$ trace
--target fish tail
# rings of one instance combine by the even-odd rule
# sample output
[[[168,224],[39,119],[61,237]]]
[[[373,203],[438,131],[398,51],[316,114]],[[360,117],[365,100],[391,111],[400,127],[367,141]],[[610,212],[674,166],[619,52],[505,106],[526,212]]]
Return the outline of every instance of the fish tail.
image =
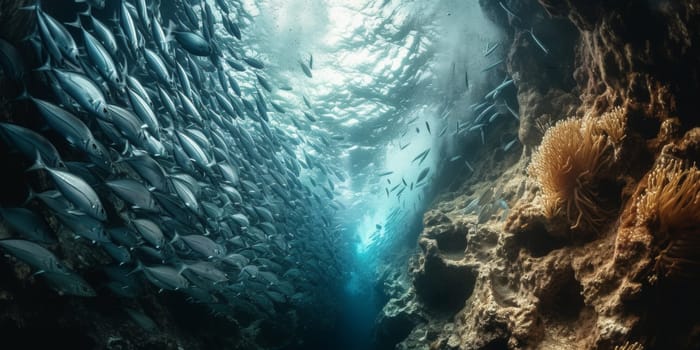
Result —
[[[65,22],[65,24],[76,28],[82,28],[82,22],[78,13],[75,20],[71,22]]]
[[[41,66],[37,68],[34,69],[34,71],[48,71],[52,69],[51,59],[50,54],[47,58],[46,62]]]
[[[38,150],[36,150],[36,159],[34,163],[31,167],[26,170],[27,172],[36,170],[45,169],[47,168],[46,164],[44,163]]]
[[[38,196],[36,194],[30,186],[28,186],[28,193],[26,199],[22,202],[22,206],[25,206],[32,200]]]
[[[175,233],[173,237],[170,241],[169,243],[171,244],[175,242],[180,239],[180,237],[176,230]]]
[[[129,276],[137,272],[142,271],[144,270],[144,266],[139,259],[138,261],[137,259],[137,264],[136,268],[135,268],[131,271],[127,273],[127,276]]]

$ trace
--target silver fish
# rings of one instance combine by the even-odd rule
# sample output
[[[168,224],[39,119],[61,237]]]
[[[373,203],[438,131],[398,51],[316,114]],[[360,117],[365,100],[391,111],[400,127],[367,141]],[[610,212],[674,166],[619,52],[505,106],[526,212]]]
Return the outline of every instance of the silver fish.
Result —
[[[29,241],[17,239],[7,239],[5,240],[0,240],[0,246],[18,259],[24,262],[35,269],[41,272],[52,272],[64,274],[68,273],[68,269],[60,262],[54,254],[45,248],[35,243]]]
[[[45,138],[39,134],[31,130],[21,126],[13,124],[0,122],[0,133],[6,140],[26,157],[32,159],[36,156],[37,152],[53,167],[65,169],[65,165],[55,147]]]
[[[159,288],[169,290],[177,290],[189,287],[189,282],[173,267],[164,265],[151,267],[147,266],[139,265],[148,279],[150,281]]]
[[[146,187],[138,181],[131,179],[120,179],[107,181],[104,183],[121,198],[125,201],[133,205],[134,208],[155,212],[157,208],[155,201]]]
[[[172,241],[181,240],[186,243],[188,247],[189,247],[194,251],[209,259],[215,258],[219,258],[224,257],[226,253],[225,248],[212,240],[205,236],[199,235],[187,235],[181,236],[176,234]]]
[[[42,243],[54,243],[55,241],[51,230],[42,217],[30,210],[25,208],[0,208],[0,215],[11,228],[16,231],[26,239]]]
[[[158,249],[164,246],[166,242],[162,232],[160,228],[157,224],[150,220],[146,219],[136,219],[128,221],[138,233],[148,242]]]
[[[104,120],[109,120],[106,100],[100,88],[90,79],[83,74],[61,70],[54,68],[53,71],[56,78],[62,88],[84,109],[93,115]]]
[[[28,170],[34,170],[43,169],[47,171],[60,191],[70,202],[74,204],[79,211],[70,211],[78,216],[82,213],[86,214],[98,220],[104,221],[108,218],[101,202],[95,191],[81,178],[69,172],[49,167],[43,162],[41,156],[37,152],[35,164]]]
[[[64,273],[46,272],[41,275],[53,289],[61,295],[68,295],[86,297],[93,297],[97,295],[96,291],[89,285],[90,284],[77,274],[72,272]]]

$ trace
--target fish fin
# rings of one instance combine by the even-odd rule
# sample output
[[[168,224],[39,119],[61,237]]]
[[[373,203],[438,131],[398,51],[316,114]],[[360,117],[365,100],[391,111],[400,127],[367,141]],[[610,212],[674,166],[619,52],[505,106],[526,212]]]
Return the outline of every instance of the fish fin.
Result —
[[[24,42],[28,40],[35,40],[37,36],[37,30],[39,30],[35,28],[34,30],[29,33],[24,37],[19,41]]]
[[[39,270],[35,272],[31,275],[32,277],[45,273],[46,271],[44,270]]]
[[[170,42],[174,40],[173,32],[174,30],[177,26],[177,24],[171,20],[169,20],[168,26],[166,30],[165,36],[165,40],[166,42]]]
[[[37,68],[34,69],[34,71],[48,71],[52,69],[51,60],[50,54],[47,58],[46,62],[41,66]]]
[[[19,96],[14,99],[17,100],[24,100],[29,99],[33,100],[33,98],[28,92],[26,85],[22,84],[22,90]]]
[[[169,243],[171,244],[178,240],[180,237],[176,230],[174,236]]]
[[[27,198],[23,201],[22,206],[26,206],[32,199],[36,198],[36,193],[29,185],[28,187],[28,193]]]
[[[27,172],[30,171],[38,170],[42,169],[46,169],[47,167],[43,160],[42,159],[40,154],[38,150],[36,150],[36,158],[35,162],[31,167],[26,170]]]
[[[80,17],[80,15],[76,15],[76,19],[74,21],[70,22],[65,22],[66,25],[80,29],[81,27],[82,29],[82,23]]]
[[[92,8],[90,4],[85,0],[75,0],[76,3],[80,2],[81,3],[85,3],[87,6],[86,10],[85,10],[82,12],[77,12],[81,15],[86,16],[91,16],[91,12]]]
[[[136,268],[135,268],[131,271],[127,273],[127,276],[129,276],[137,272],[142,271],[144,270],[144,266],[139,259],[138,261],[137,259],[137,264]]]
[[[131,147],[129,146],[131,146],[128,140],[125,140],[124,149],[119,155],[118,158],[120,159],[124,159],[120,156],[124,155],[126,155],[128,154]]]

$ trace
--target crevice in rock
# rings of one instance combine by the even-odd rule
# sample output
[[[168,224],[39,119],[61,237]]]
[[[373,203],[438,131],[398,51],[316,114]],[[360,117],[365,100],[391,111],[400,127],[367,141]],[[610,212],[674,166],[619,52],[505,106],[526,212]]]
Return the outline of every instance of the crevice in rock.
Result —
[[[426,248],[427,254],[421,259],[422,263],[415,275],[413,283],[418,297],[429,307],[439,312],[446,312],[455,313],[464,306],[465,301],[470,297],[473,291],[476,278],[476,273],[471,266],[461,265],[442,259],[437,253],[437,248],[433,245]]]
[[[464,253],[467,248],[467,243],[466,230],[461,229],[458,227],[451,227],[435,237],[439,250],[447,254],[453,254]]]
[[[509,349],[507,339],[502,338],[498,338],[493,340],[487,344],[481,349],[483,350],[507,350]]]
[[[570,268],[560,276],[559,280],[553,281],[553,283],[547,291],[547,295],[540,296],[540,303],[539,307],[543,316],[553,321],[560,322],[570,322],[576,320],[585,306],[584,300],[582,294],[582,286],[575,278],[573,270]]]
[[[527,231],[519,232],[516,238],[517,245],[522,247],[533,257],[537,258],[545,256],[555,250],[563,248],[567,243],[565,239],[552,237],[547,233],[543,224],[539,222],[535,222],[532,226],[528,227]]]
[[[376,331],[375,338],[377,340],[375,350],[394,349],[395,345],[404,340],[411,332],[415,326],[415,324],[407,314],[403,313],[398,313],[397,315],[384,317],[382,318],[382,322],[378,323]]]

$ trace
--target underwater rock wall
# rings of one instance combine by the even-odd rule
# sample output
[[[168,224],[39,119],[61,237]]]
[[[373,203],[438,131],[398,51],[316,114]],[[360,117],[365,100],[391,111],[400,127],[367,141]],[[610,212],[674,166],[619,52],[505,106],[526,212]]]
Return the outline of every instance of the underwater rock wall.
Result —
[[[697,296],[700,259],[700,190],[697,163],[700,159],[698,119],[698,48],[700,7],[697,1],[481,1],[481,5],[492,20],[508,30],[510,50],[507,59],[507,72],[516,82],[520,116],[519,137],[524,147],[522,154],[505,154],[488,142],[480,151],[480,160],[457,192],[440,195],[423,218],[425,226],[407,274],[398,280],[407,286],[389,302],[378,322],[382,325],[404,319],[403,340],[394,342],[397,349],[691,349],[700,345]],[[388,339],[397,334],[379,334],[378,339]]]

